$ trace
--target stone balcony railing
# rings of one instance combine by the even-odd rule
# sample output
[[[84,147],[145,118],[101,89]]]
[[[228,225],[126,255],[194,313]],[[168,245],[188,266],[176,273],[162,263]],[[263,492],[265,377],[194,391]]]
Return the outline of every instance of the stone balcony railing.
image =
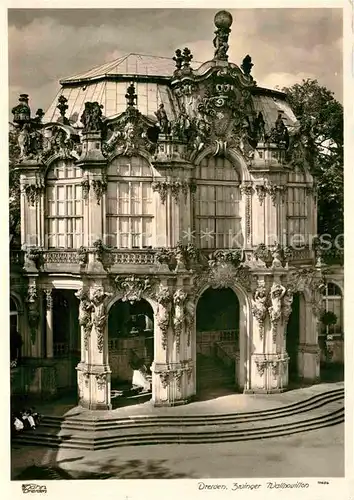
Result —
[[[161,265],[156,262],[156,258],[157,249],[128,250],[114,249],[106,250],[103,261],[108,267],[123,266],[156,266],[157,271]],[[71,270],[73,267],[79,267],[86,264],[82,257],[77,250],[63,250],[44,250],[40,251],[37,266],[39,270],[47,269],[52,266],[58,268],[58,266],[65,267],[66,264]],[[308,247],[298,249],[293,249],[291,254],[288,258],[288,262],[309,261],[314,260],[314,251]],[[22,250],[10,250],[10,263],[11,267],[22,267],[25,262],[25,252]],[[206,257],[214,251],[209,249],[201,251]],[[253,250],[244,250],[245,254],[253,253]],[[95,254],[94,250],[88,250],[88,253]],[[99,261],[97,253],[95,259]]]

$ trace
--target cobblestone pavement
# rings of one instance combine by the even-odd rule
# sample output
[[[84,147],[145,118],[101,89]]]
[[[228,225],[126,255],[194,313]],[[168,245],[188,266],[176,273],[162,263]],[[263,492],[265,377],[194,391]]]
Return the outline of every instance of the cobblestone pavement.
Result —
[[[55,450],[33,447],[21,447],[12,449],[12,474],[13,480],[28,467],[46,465],[62,471],[60,479],[73,478],[81,479],[110,478],[199,478],[306,477],[340,477],[344,475],[344,424],[299,434],[293,436],[252,441],[216,444],[139,446],[89,452],[78,450]]]

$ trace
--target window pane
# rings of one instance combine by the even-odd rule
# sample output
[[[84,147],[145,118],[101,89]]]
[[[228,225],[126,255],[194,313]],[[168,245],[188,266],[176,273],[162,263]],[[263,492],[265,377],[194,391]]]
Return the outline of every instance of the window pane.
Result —
[[[73,215],[73,203],[72,201],[68,201],[67,204],[67,211],[66,215],[71,216]]]
[[[120,218],[119,223],[119,240],[120,242],[119,246],[123,248],[128,248],[129,246],[129,237],[130,233],[129,226],[129,219],[127,218]]]
[[[132,247],[138,247],[140,246],[141,226],[141,219],[139,218],[133,218],[131,227],[132,233]]]
[[[75,204],[75,214],[73,215],[76,215],[81,216],[82,214],[82,202],[80,201],[76,201]]]
[[[63,219],[57,219],[58,226],[56,227],[58,227],[57,231],[59,232],[57,233],[61,233],[64,234],[65,232],[65,220]]]
[[[58,234],[58,238],[57,239],[58,243],[58,247],[66,248],[65,247],[65,235],[63,234]]]
[[[127,183],[120,183],[119,186],[119,213],[122,214],[129,214],[129,184]]]
[[[82,189],[81,185],[75,185],[75,199],[80,200],[82,199]]]
[[[57,205],[57,215],[65,215],[65,211],[64,202],[58,202]]]
[[[64,200],[65,200],[65,186],[57,186],[57,199],[61,201]]]
[[[53,216],[56,215],[55,208],[55,202],[53,201],[48,201],[48,214],[49,216]]]
[[[144,247],[148,246],[152,246],[152,218],[144,218],[142,222],[142,246]]]

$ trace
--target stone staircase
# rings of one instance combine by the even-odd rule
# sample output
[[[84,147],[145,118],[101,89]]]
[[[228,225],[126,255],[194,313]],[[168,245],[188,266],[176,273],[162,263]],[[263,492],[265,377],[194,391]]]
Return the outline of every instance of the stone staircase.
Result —
[[[34,432],[25,432],[13,439],[14,443],[86,450],[96,450],[135,445],[207,443],[232,442],[280,437],[344,423],[344,389],[340,388],[318,394],[306,399],[282,407],[259,411],[225,414],[146,415],[122,417],[118,418],[111,414],[105,414],[100,417],[94,412],[83,415],[75,415],[64,417],[44,416],[40,427]]]
[[[228,367],[220,360],[214,356],[209,356],[197,353],[197,392],[201,391],[205,392],[209,389],[214,389],[218,387],[230,388],[234,388],[235,384],[235,367]]]

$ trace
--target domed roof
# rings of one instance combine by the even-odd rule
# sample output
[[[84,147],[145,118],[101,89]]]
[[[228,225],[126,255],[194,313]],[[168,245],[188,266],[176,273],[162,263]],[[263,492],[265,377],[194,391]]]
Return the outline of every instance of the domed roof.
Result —
[[[134,81],[137,97],[137,107],[142,114],[156,121],[155,112],[162,102],[169,118],[173,120],[176,116],[178,107],[174,96],[169,85],[175,68],[175,61],[171,58],[161,57],[131,53],[108,63],[105,63],[90,70],[61,80],[61,89],[45,114],[44,121],[49,122],[56,121],[60,115],[57,105],[59,96],[64,96],[67,100],[68,109],[67,115],[73,125],[80,126],[80,118],[84,109],[84,103],[96,101],[103,106],[103,113],[105,117],[112,118],[126,111],[126,92],[130,82]],[[267,126],[273,126],[279,111],[283,111],[283,119],[287,127],[292,127],[296,125],[296,118],[282,92],[270,90],[255,86],[251,93],[256,112],[262,112]],[[191,69],[198,70],[203,64],[197,61],[191,61]]]

